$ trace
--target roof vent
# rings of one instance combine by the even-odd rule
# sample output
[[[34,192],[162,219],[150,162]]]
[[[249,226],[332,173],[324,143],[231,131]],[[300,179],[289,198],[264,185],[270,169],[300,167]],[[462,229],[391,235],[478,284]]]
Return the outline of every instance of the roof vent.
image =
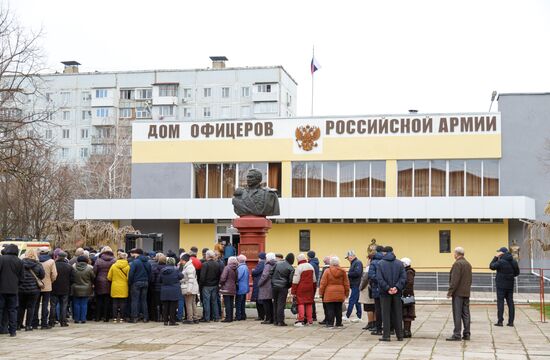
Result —
[[[81,65],[79,62],[75,61],[64,61],[60,62],[64,65],[64,67],[63,73],[79,73],[79,69],[78,66]]]
[[[215,69],[224,69],[225,67],[225,62],[228,61],[227,57],[223,56],[210,56],[210,58],[212,61],[212,68]]]

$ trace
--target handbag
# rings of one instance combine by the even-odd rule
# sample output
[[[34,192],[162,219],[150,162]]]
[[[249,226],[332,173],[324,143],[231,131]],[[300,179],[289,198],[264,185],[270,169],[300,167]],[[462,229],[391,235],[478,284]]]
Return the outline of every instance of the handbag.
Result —
[[[33,270],[29,270],[35,279],[39,288],[42,289],[46,288],[45,287],[45,285],[43,281],[37,277]]]
[[[410,305],[415,304],[415,297],[413,296],[406,296],[401,298],[403,305]]]
[[[298,313],[297,302],[296,297],[293,297],[291,306],[290,310],[292,314],[296,315]]]

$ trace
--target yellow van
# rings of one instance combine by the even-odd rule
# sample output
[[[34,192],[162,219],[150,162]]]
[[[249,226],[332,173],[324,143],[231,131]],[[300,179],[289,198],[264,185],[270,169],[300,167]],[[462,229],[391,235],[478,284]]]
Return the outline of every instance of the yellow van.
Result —
[[[0,249],[3,249],[3,247],[9,244],[13,244],[17,246],[18,246],[19,252],[19,257],[20,257],[28,250],[26,249],[35,248],[33,249],[37,250],[40,248],[45,247],[49,249],[47,250],[51,250],[50,243],[46,241],[28,240],[30,241],[16,240],[9,240],[7,241],[1,241],[0,244]]]

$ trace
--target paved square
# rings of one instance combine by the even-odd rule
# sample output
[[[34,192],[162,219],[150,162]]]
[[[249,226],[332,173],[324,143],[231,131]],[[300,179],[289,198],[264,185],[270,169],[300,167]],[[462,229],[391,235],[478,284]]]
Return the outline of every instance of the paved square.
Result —
[[[448,342],[444,339],[452,333],[452,321],[450,305],[417,305],[418,318],[413,324],[413,338],[402,342],[379,343],[376,337],[361,329],[365,323],[346,323],[344,329],[330,330],[317,325],[301,328],[291,326],[284,328],[261,324],[252,320],[230,323],[218,323],[165,327],[161,323],[119,324],[90,322],[83,325],[71,324],[69,328],[55,328],[48,331],[19,332],[17,338],[10,338],[6,335],[0,336],[0,360],[50,358],[61,359],[187,359],[327,359],[427,359],[550,359],[550,323],[540,324],[537,311],[527,306],[518,306],[516,312],[516,328],[493,326],[496,314],[496,306],[476,305],[471,306],[472,320],[472,340],[467,342]],[[287,323],[293,322],[289,316]]]

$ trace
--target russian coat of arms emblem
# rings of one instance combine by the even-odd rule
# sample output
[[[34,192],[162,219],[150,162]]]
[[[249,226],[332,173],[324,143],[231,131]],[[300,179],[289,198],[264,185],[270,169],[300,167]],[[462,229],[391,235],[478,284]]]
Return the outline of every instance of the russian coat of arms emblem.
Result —
[[[306,151],[310,151],[314,149],[314,148],[318,146],[317,141],[321,136],[321,131],[319,127],[315,126],[305,125],[307,126],[301,126],[297,127],[295,132],[296,140],[298,147]]]

